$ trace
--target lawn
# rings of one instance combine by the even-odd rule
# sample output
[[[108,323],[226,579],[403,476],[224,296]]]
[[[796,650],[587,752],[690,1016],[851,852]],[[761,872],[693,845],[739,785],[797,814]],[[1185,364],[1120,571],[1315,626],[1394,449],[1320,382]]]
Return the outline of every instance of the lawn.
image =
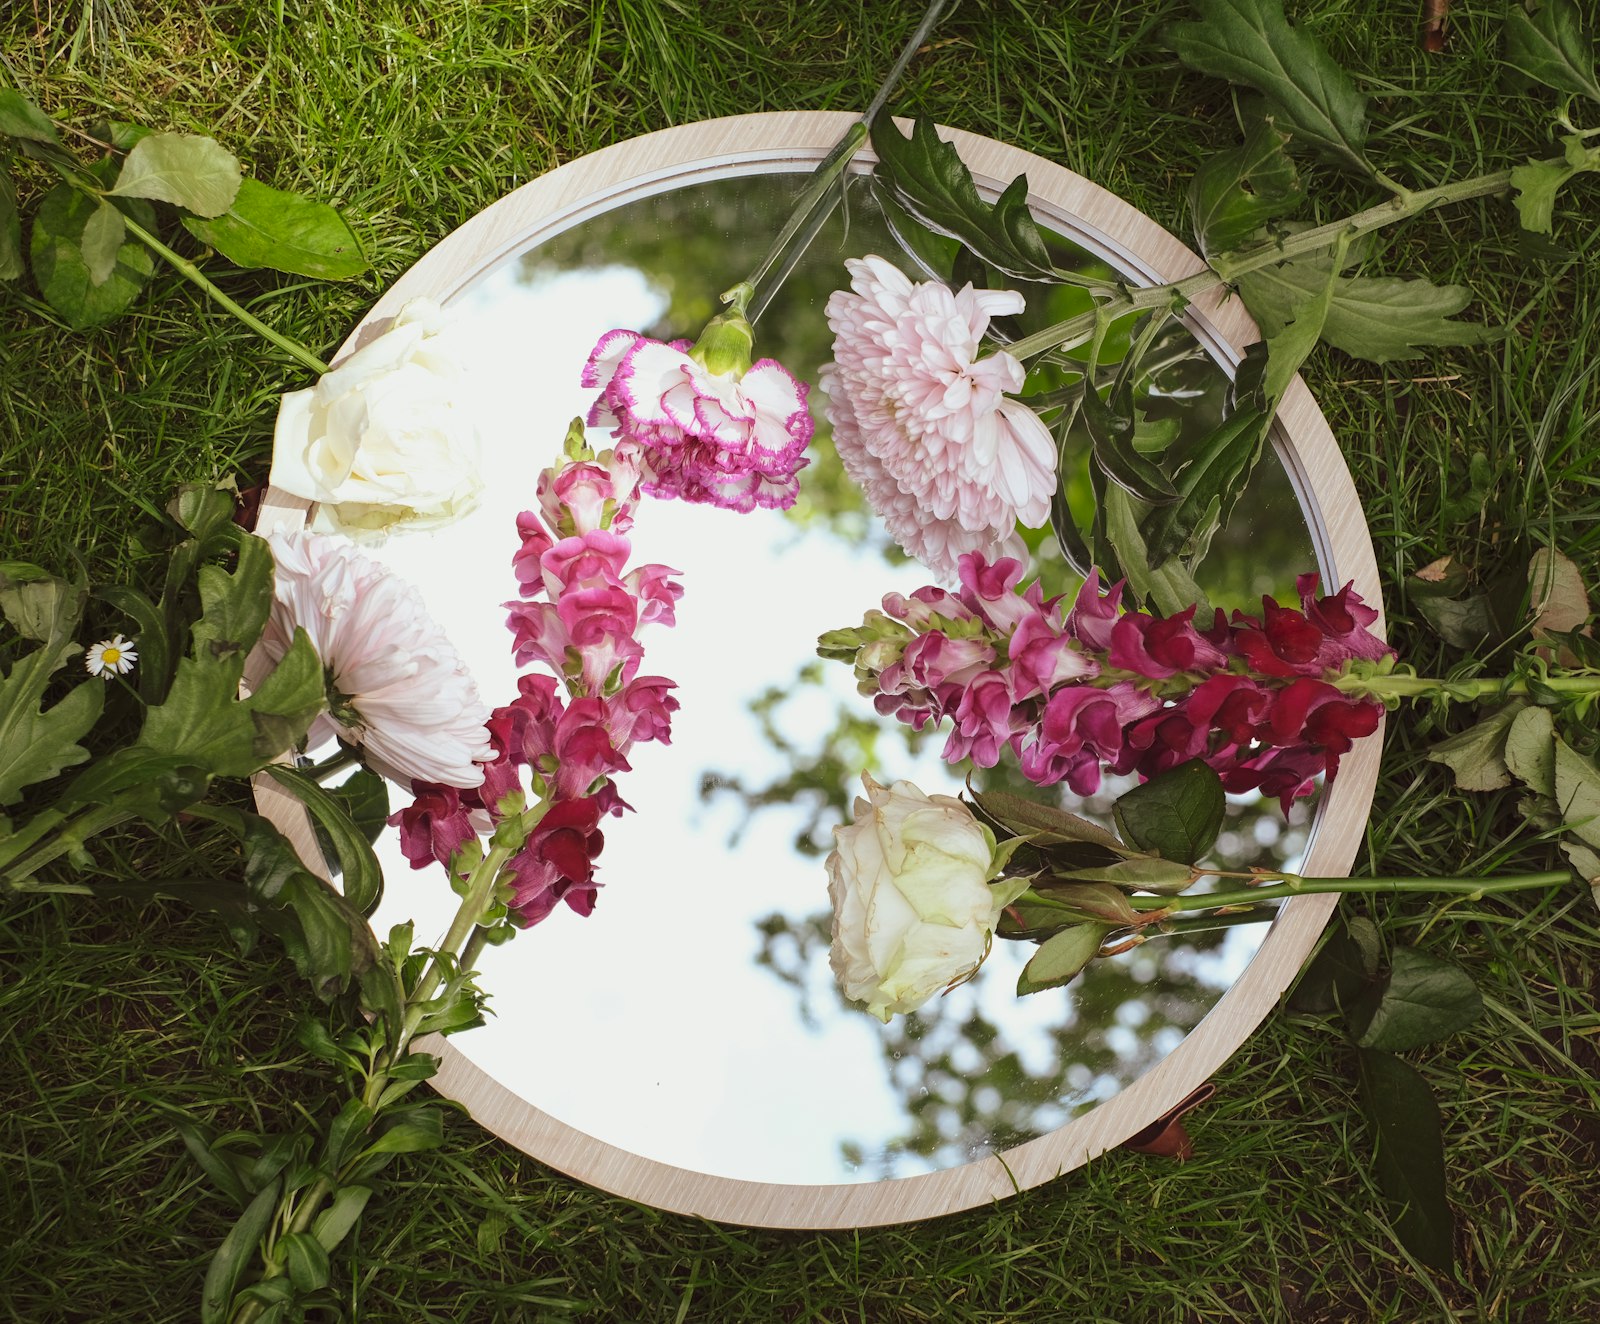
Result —
[[[1184,1166],[1123,1152],[997,1206],[911,1227],[823,1234],[746,1231],[663,1213],[589,1190],[452,1117],[445,1149],[405,1160],[334,1267],[349,1318],[367,1321],[1106,1321],[1121,1324],[1600,1321],[1600,915],[1579,885],[1455,905],[1352,898],[1344,909],[1469,970],[1484,990],[1484,1018],[1437,1048],[1408,1054],[1441,1100],[1460,1267],[1447,1279],[1416,1263],[1398,1244],[1372,1176],[1348,1048],[1322,1021],[1276,1013],[1217,1077],[1218,1097],[1191,1120],[1197,1156]],[[262,181],[336,201],[374,261],[368,276],[344,285],[223,270],[219,283],[254,314],[326,357],[388,284],[461,222],[538,173],[635,134],[735,112],[859,108],[915,20],[915,7],[848,3],[498,0],[195,0],[161,7],[122,0],[11,0],[0,13],[0,81],[81,127],[105,117],[216,136]],[[179,1106],[225,1130],[282,1130],[322,1106],[324,1075],[294,1038],[309,999],[275,946],[240,954],[219,922],[172,905],[48,896],[0,909],[0,1317],[23,1321],[194,1319],[207,1259],[232,1221],[166,1119]],[[1383,269],[1469,285],[1475,318],[1510,330],[1487,344],[1378,368],[1321,348],[1304,370],[1341,443],[1367,508],[1395,644],[1426,675],[1463,664],[1415,609],[1409,576],[1447,554],[1487,579],[1519,538],[1554,544],[1600,582],[1599,196],[1591,178],[1563,192],[1550,238],[1527,237],[1503,197],[1428,214],[1403,229]],[[105,329],[70,332],[25,279],[0,287],[0,557],[133,580],[159,569],[142,536],[179,481],[266,478],[276,397],[309,375],[165,270],[128,315]],[[1160,39],[1180,2],[965,0],[911,66],[894,108],[1019,145],[1086,175],[1183,234],[1186,181],[1208,153],[1237,140],[1232,93],[1182,68]],[[1373,99],[1374,147],[1414,186],[1547,154],[1551,98],[1517,87],[1500,61],[1502,0],[1456,0],[1446,50],[1421,50],[1414,2],[1307,0],[1297,11]],[[1561,864],[1510,790],[1464,797],[1425,751],[1471,717],[1416,708],[1390,719],[1376,808],[1356,870],[1380,874],[1529,872]],[[106,877],[226,874],[241,867],[228,841],[194,833],[126,832],[96,850]],[[1329,172],[1312,186],[1324,219],[1371,200]],[[20,168],[24,212],[45,179]],[[335,1027],[355,1013],[309,1004]]]

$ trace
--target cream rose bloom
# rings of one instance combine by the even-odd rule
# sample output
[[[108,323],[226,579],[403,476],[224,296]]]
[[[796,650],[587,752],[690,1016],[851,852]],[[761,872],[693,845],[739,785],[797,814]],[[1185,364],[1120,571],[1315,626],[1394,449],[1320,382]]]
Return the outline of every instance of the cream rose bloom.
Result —
[[[836,844],[826,863],[833,911],[832,968],[846,996],[884,1021],[917,1008],[949,985],[971,974],[983,961],[1002,909],[1028,886],[1025,878],[990,883],[1011,854],[958,798],[927,795],[906,780],[884,787],[863,773],[868,798],[855,800],[855,822],[834,829]]]
[[[441,313],[429,300],[408,302],[390,329],[322,377],[314,387],[284,395],[275,429],[271,483],[283,491],[318,503],[310,529],[370,540],[401,527],[418,529],[442,526],[476,508],[483,485],[479,436],[465,397],[459,365],[440,349]]]

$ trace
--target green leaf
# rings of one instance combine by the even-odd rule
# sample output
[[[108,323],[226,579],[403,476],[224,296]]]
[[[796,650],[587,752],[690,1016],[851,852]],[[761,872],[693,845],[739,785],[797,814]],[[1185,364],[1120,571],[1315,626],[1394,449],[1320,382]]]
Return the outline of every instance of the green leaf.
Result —
[[[96,760],[92,766],[69,783],[57,804],[61,808],[75,808],[91,804],[116,805],[158,826],[203,798],[210,788],[211,776],[184,756],[159,754],[136,745],[120,748]]]
[[[371,1146],[365,1150],[363,1156],[420,1152],[437,1148],[443,1144],[442,1114],[438,1108],[427,1106],[407,1109],[395,1115],[396,1119]]]
[[[1105,401],[1093,387],[1084,391],[1081,408],[1083,418],[1091,439],[1094,461],[1111,480],[1131,495],[1148,504],[1163,504],[1177,500],[1177,491],[1161,469],[1140,454],[1133,444],[1135,421],[1133,401],[1133,373],[1122,373],[1112,390],[1110,399]]]
[[[96,208],[85,225],[82,243],[82,257],[92,285],[99,287],[113,276],[126,235],[124,218],[117,208],[98,200]]]
[[[1479,344],[1495,333],[1480,325],[1448,320],[1470,303],[1471,293],[1459,286],[1436,286],[1424,279],[1336,276],[1320,338],[1351,356],[1378,363],[1414,357],[1422,347]],[[1241,275],[1237,283],[1241,298],[1269,341],[1281,334],[1294,317],[1296,308],[1327,285],[1333,264],[1328,254],[1301,258]]]
[[[1443,1142],[1439,1109],[1424,1079],[1406,1063],[1389,1053],[1371,1048],[1358,1050],[1362,1103],[1374,1135],[1374,1167],[1380,1188],[1395,1207],[1392,1222],[1402,1244],[1420,1260],[1441,1273],[1449,1274],[1454,1264],[1453,1219],[1445,1193]]]
[[[1180,498],[1152,512],[1142,529],[1152,567],[1159,567],[1172,556],[1198,560],[1217,530],[1226,523],[1264,449],[1272,424],[1271,411],[1247,405],[1234,411],[1205,437],[1177,475],[1175,485]]]
[[[0,88],[0,134],[22,140],[57,145],[60,140],[55,122],[35,105],[14,89]]]
[[[116,251],[109,273],[101,281],[94,278],[104,255],[85,251],[91,240],[87,228],[101,216],[105,204],[64,183],[48,191],[35,214],[29,252],[35,279],[44,298],[74,330],[83,330],[113,320],[131,304],[153,273],[154,265],[150,252],[137,240],[125,240]],[[98,264],[92,270],[91,258]]]
[[[174,133],[151,133],[136,142],[126,157],[111,193],[116,196],[143,198],[175,204],[202,217],[217,217],[228,211],[238,193],[242,176],[238,159],[209,136]]]
[[[359,769],[342,782],[326,788],[327,792],[342,808],[368,844],[374,844],[383,833],[390,815],[389,784],[383,777],[367,769]]]
[[[960,284],[954,280],[954,264],[959,254],[965,251],[959,242],[943,235],[935,234],[903,208],[885,180],[875,174],[868,177],[869,192],[882,214],[888,230],[902,250],[929,276],[954,286]]]
[[[342,1187],[334,1195],[332,1202],[317,1218],[312,1227],[312,1234],[326,1250],[333,1251],[354,1227],[372,1194],[372,1187],[357,1184]]]
[[[311,1233],[292,1232],[284,1235],[277,1242],[275,1252],[286,1266],[290,1280],[299,1292],[314,1292],[326,1286],[330,1277],[330,1267],[327,1251]]]
[[[1225,797],[1219,776],[1200,759],[1187,761],[1122,794],[1112,810],[1123,838],[1170,861],[1193,864],[1213,847],[1222,825],[1225,809]]]
[[[1304,189],[1285,147],[1291,136],[1279,130],[1269,116],[1254,120],[1241,147],[1215,155],[1202,164],[1192,179],[1188,197],[1193,232],[1202,253],[1208,256],[1240,246],[1270,221],[1297,208],[1305,198]]]
[[[374,1109],[359,1098],[350,1098],[330,1125],[324,1152],[328,1169],[335,1171],[342,1167],[351,1153],[363,1142],[376,1117]]]
[[[1114,834],[1097,824],[1054,805],[1004,791],[972,793],[973,802],[991,819],[1009,831],[1026,836],[1032,845],[1042,848],[1068,843],[1095,845],[1117,855],[1126,855],[1129,851]]]
[[[172,677],[173,661],[165,617],[144,594],[128,586],[112,585],[95,591],[95,596],[130,619],[131,628],[125,632],[137,637],[139,659],[135,676],[140,696],[148,705],[164,702]]]
[[[12,280],[20,276],[24,270],[20,220],[15,189],[9,174],[0,169],[0,280]]]
[[[1537,82],[1560,92],[1581,95],[1600,102],[1600,83],[1596,77],[1592,42],[1581,31],[1579,7],[1570,0],[1547,0],[1537,13],[1529,15],[1521,4],[1512,3],[1507,10],[1505,59],[1509,64]]]
[[[241,268],[264,268],[326,280],[347,280],[365,272],[370,266],[353,231],[338,211],[324,202],[279,190],[244,177],[229,210],[212,219],[185,217],[183,223],[190,232]]]
[[[1139,600],[1151,604],[1163,615],[1173,615],[1193,605],[1198,619],[1208,620],[1211,612],[1205,595],[1186,566],[1174,556],[1152,565],[1139,522],[1147,509],[1141,505],[1136,508],[1132,497],[1121,486],[1111,485],[1104,492],[1101,507],[1105,520],[1106,536],[1116,554],[1122,574]]]
[[[932,121],[919,116],[909,137],[902,135],[887,115],[881,115],[871,127],[871,143],[880,160],[876,172],[909,214],[935,232],[957,239],[990,266],[1016,279],[1041,281],[1059,278],[1043,238],[1027,207],[1027,177],[1018,176],[992,207],[981,200],[970,172],[953,145],[939,139]]]
[[[12,611],[36,613],[35,624],[43,635],[42,646],[18,659],[8,671],[0,671],[0,806],[18,802],[25,787],[47,780],[90,757],[88,750],[77,743],[98,718],[104,701],[104,682],[95,678],[82,681],[49,708],[40,708],[52,675],[81,652],[70,636],[78,623],[86,594],[82,588],[49,578],[19,585],[0,568],[0,596],[7,604],[6,615],[13,620]]]
[[[201,1307],[201,1324],[226,1324],[237,1283],[254,1255],[273,1218],[280,1187],[279,1181],[274,1181],[260,1190],[225,1237],[211,1261],[203,1288]]]
[[[1590,847],[1600,848],[1600,769],[1594,762],[1575,751],[1557,736],[1554,743],[1554,765],[1555,797],[1568,830]]]
[[[1510,774],[1504,755],[1508,733],[1513,722],[1525,705],[1519,701],[1508,704],[1468,729],[1437,744],[1427,752],[1426,759],[1447,766],[1454,772],[1456,788],[1472,791],[1491,791],[1503,788],[1510,784]]]
[[[1414,948],[1402,947],[1393,952],[1391,971],[1348,1009],[1348,1026],[1359,1047],[1392,1051],[1404,1051],[1432,1043],[1472,1024],[1482,1013],[1482,998],[1472,978],[1458,965],[1426,955]]]
[[[1255,88],[1265,96],[1273,112],[1299,139],[1338,164],[1373,178],[1377,173],[1363,154],[1366,133],[1365,99],[1315,38],[1288,23],[1279,0],[1196,0],[1201,20],[1175,26],[1168,33],[1169,43],[1185,63],[1202,72]]]
[[[1063,929],[1045,941],[1029,961],[1019,976],[1017,990],[1019,996],[1062,986],[1077,976],[1097,955],[1101,941],[1112,926],[1095,923],[1085,923]]]
[[[1055,876],[1109,884],[1117,887],[1160,893],[1174,893],[1183,891],[1197,880],[1188,864],[1176,860],[1147,856],[1136,856],[1102,866],[1075,869]]]
[[[1379,935],[1371,921],[1358,917],[1350,920],[1331,935],[1300,978],[1287,1001],[1289,1011],[1305,1013],[1327,1013],[1351,1006],[1376,973],[1379,953]]]
[[[266,773],[300,800],[331,841],[341,871],[344,897],[358,910],[369,916],[382,897],[383,883],[381,867],[367,838],[352,820],[339,800],[308,775],[280,765],[267,765]]]
[[[1460,649],[1471,650],[1484,641],[1494,628],[1494,620],[1488,596],[1482,594],[1474,594],[1463,598],[1421,597],[1414,599],[1418,610],[1446,642]]]
[[[1515,192],[1513,202],[1524,230],[1547,235],[1552,232],[1554,206],[1558,190],[1578,171],[1562,163],[1543,161],[1530,161],[1511,170],[1511,184]]]
[[[1521,781],[1539,795],[1552,798],[1556,795],[1554,771],[1555,751],[1555,736],[1553,720],[1549,710],[1541,706],[1521,707],[1516,713],[1507,731],[1504,754],[1505,766]]]
[[[1060,883],[1053,880],[1049,882],[1035,882],[1033,890],[1053,903],[1071,908],[1077,912],[1077,919],[1102,921],[1116,925],[1128,925],[1137,922],[1138,914],[1129,903],[1124,893],[1111,883],[1094,880],[1080,882]],[[1055,877],[1079,877],[1078,873]],[[1067,920],[1068,916],[1062,915],[1060,919]]]
[[[215,1150],[205,1131],[196,1123],[179,1114],[169,1117],[192,1157],[228,1200],[242,1210],[249,1204],[249,1195],[233,1165]]]
[[[1573,869],[1583,881],[1587,882],[1596,905],[1600,907],[1600,853],[1579,842],[1568,840],[1561,843],[1561,847]]]
[[[1337,273],[1344,263],[1348,247],[1347,238],[1341,235],[1327,261],[1324,276],[1319,284],[1295,298],[1288,308],[1286,323],[1266,338],[1268,355],[1261,386],[1268,409],[1275,409],[1300,368],[1321,338],[1329,316],[1338,280]]]

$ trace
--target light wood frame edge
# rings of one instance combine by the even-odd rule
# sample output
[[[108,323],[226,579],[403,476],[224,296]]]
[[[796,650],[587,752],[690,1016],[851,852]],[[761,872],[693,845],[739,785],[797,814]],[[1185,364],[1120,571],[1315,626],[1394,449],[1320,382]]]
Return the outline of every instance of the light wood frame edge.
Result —
[[[1051,1133],[994,1157],[932,1174],[873,1183],[806,1186],[749,1182],[680,1169],[618,1149],[550,1117],[507,1089],[444,1040],[426,1044],[442,1061],[434,1085],[497,1136],[574,1177],[605,1190],[664,1209],[744,1225],[819,1229],[893,1224],[972,1208],[1060,1176],[1119,1143],[1167,1110],[1220,1067],[1276,1004],[1312,949],[1334,906],[1333,896],[1299,897],[1285,907],[1243,975],[1174,1052],[1118,1095]],[[853,117],[845,113],[797,112],[741,116],[669,128],[582,157],[524,185],[462,225],[409,269],[369,312],[341,349],[342,357],[379,332],[408,300],[423,295],[442,301],[519,248],[550,218],[603,207],[622,190],[675,186],[720,163],[814,160],[836,140]],[[1100,234],[1120,265],[1151,281],[1176,279],[1200,268],[1201,259],[1148,217],[1085,178],[1016,148],[956,130],[944,129],[982,185],[998,186],[1026,173],[1033,207]],[[1307,388],[1297,379],[1279,411],[1277,446],[1315,506],[1312,532],[1324,570],[1336,584],[1350,579],[1369,604],[1381,602],[1375,557],[1360,502],[1331,432]],[[1304,872],[1321,877],[1346,873],[1360,844],[1377,777],[1381,733],[1357,744],[1329,789]],[[1189,321],[1225,361],[1236,363],[1242,347],[1260,337],[1240,304],[1210,295],[1191,305]],[[320,858],[303,810],[273,782],[261,777],[255,789],[261,811],[287,832],[308,861]],[[271,489],[263,501],[258,530],[302,527],[308,505]]]

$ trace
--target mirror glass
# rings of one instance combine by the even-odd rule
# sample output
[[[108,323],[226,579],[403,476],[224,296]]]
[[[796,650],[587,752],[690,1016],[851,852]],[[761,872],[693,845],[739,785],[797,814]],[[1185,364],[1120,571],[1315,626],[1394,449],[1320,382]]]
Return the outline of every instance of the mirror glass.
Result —
[[[451,1043],[536,1108],[611,1145],[679,1168],[752,1181],[803,1184],[859,1183],[950,1168],[1042,1135],[1116,1093],[1180,1044],[1249,962],[1265,931],[1259,923],[1158,940],[1093,966],[1072,986],[1018,1000],[1014,983],[1032,945],[1000,942],[976,979],[888,1027],[842,1001],[829,972],[825,855],[867,768],[882,782],[909,778],[926,792],[959,793],[963,777],[939,760],[942,733],[916,737],[856,694],[850,668],[815,657],[816,636],[932,579],[894,550],[833,456],[820,392],[812,392],[818,434],[795,509],[741,515],[669,501],[645,501],[632,532],[633,560],[674,566],[685,589],[675,628],[646,630],[643,673],[669,676],[680,687],[671,745],[637,746],[617,788],[636,812],[606,821],[599,904],[588,919],[564,909],[483,958],[491,1021]],[[600,333],[621,326],[665,339],[694,335],[717,309],[716,296],[753,268],[798,196],[804,175],[733,166],[722,177],[630,196],[489,269],[447,303],[481,413],[490,482],[481,510],[455,527],[390,539],[375,555],[417,584],[469,663],[491,707],[514,696],[516,671],[500,604],[516,594],[510,567],[517,513],[533,505],[536,476],[558,453],[566,423],[592,403],[578,378]],[[813,383],[831,348],[822,306],[845,278],[841,259],[874,252],[921,276],[887,229],[864,177],[853,178],[847,215],[837,210],[757,325],[757,350]],[[1257,609],[1262,592],[1292,596],[1294,572],[1316,564],[1306,523],[1283,465],[1267,461],[1205,562],[1200,581],[1219,607]],[[1219,850],[1232,867],[1292,867],[1308,846],[1316,800],[1299,802],[1286,820],[1275,802],[1233,797]],[[456,902],[439,868],[411,871],[391,830],[380,843],[388,890],[375,927],[415,917],[419,942],[443,930]],[[1220,411],[1229,375],[1179,330],[1152,389],[1152,413],[1183,397],[1183,426],[1204,426]],[[1062,787],[1039,791],[1007,762],[984,777],[1105,820],[1116,784],[1085,804]],[[1015,328],[1021,335],[1068,313],[1040,294]],[[1045,537],[1037,554],[1052,585],[1076,585]],[[1095,261],[1061,235],[1058,262]]]

